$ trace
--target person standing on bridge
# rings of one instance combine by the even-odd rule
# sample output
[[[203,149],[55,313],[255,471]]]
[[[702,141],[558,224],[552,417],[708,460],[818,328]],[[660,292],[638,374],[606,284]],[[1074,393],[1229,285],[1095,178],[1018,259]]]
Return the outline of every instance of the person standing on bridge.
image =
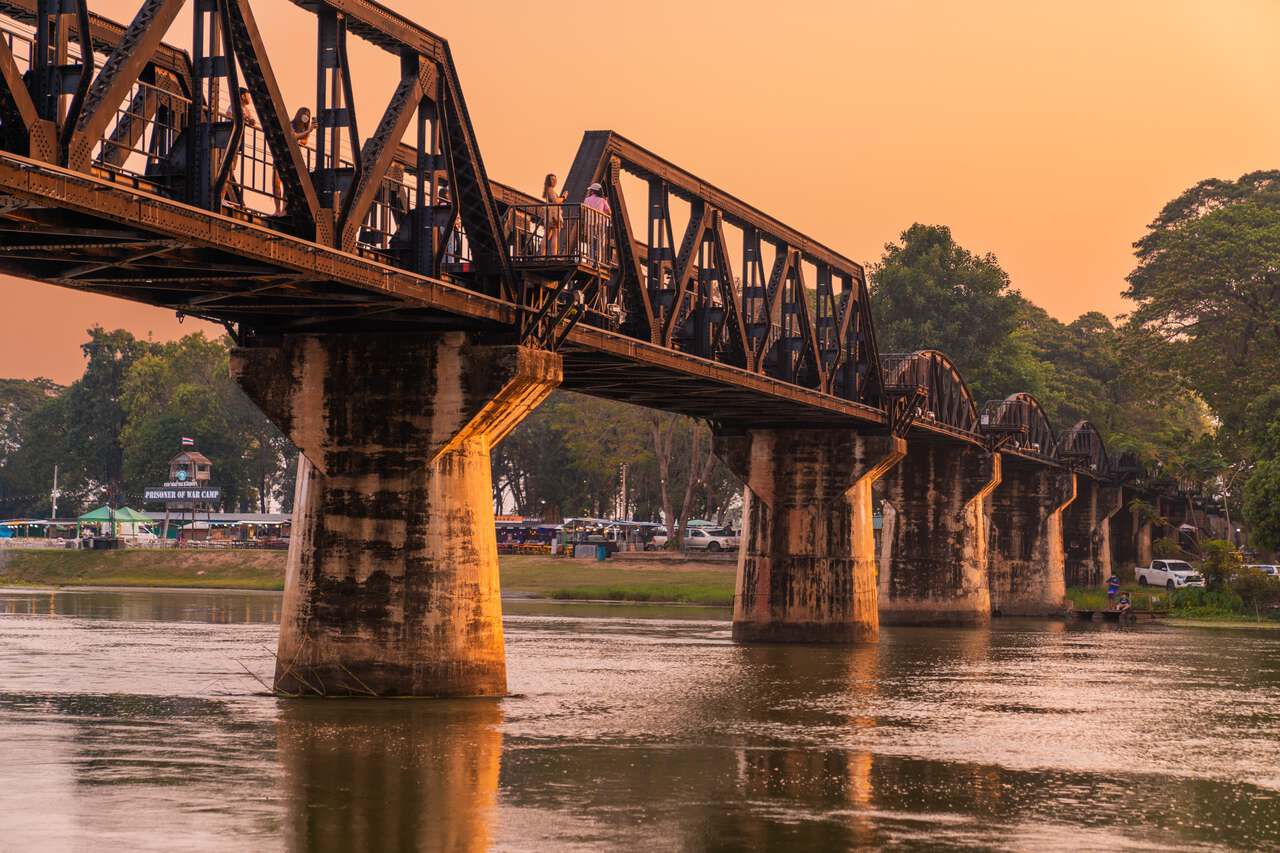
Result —
[[[298,109],[290,123],[290,130],[293,134],[300,148],[305,149],[309,143],[309,138],[312,131],[312,114],[309,107],[303,106]],[[279,217],[284,215],[286,211],[286,206],[283,194],[283,189],[278,170],[273,168],[273,177],[275,209],[274,216]]]
[[[604,196],[602,185],[598,182],[594,182],[588,187],[587,196],[583,202],[584,206],[597,211],[607,216],[611,214],[611,207],[608,200]]]
[[[588,188],[586,197],[583,202],[584,206],[594,211],[599,215],[588,217],[587,229],[589,236],[590,259],[597,264],[601,262],[608,244],[607,239],[608,219],[611,215],[611,207],[608,200],[604,196],[603,186],[598,182],[593,182]]]
[[[543,199],[547,206],[545,222],[545,231],[543,252],[544,256],[559,255],[559,237],[563,224],[563,212],[561,206],[565,200],[565,194],[556,191],[557,177],[554,173],[547,173],[544,183]]]
[[[1114,604],[1116,597],[1120,590],[1121,582],[1117,575],[1112,574],[1107,581],[1107,593],[1109,604]]]

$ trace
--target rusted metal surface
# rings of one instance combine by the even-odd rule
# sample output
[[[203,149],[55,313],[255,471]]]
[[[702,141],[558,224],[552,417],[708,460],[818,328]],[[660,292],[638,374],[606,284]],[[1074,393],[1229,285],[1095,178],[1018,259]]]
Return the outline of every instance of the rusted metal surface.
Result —
[[[196,13],[207,35],[196,55],[162,40],[181,2],[146,0],[128,26],[89,13],[81,3],[58,5],[50,54],[42,54],[21,28],[11,29],[12,56],[0,52],[0,78],[9,125],[0,159],[1,228],[21,229],[24,237],[0,248],[0,269],[12,274],[146,302],[222,323],[243,341],[297,333],[462,329],[564,351],[574,389],[691,414],[727,427],[801,421],[985,446],[1053,465],[1078,459],[1077,436],[1049,441],[1032,401],[1011,401],[983,427],[958,371],[941,352],[911,354],[922,369],[919,399],[891,399],[879,358],[863,268],[850,258],[610,130],[587,132],[564,184],[571,203],[583,201],[589,183],[600,181],[613,215],[589,212],[575,230],[540,199],[489,180],[447,41],[410,20],[369,0],[297,0],[318,21],[316,149],[297,143],[250,0],[206,0]],[[362,139],[354,123],[346,45],[348,33],[398,57],[402,75],[373,134]],[[22,74],[53,62],[77,69],[50,118],[43,118]],[[226,121],[212,95],[235,86],[242,71],[262,128],[248,128],[234,97]],[[0,0],[0,16],[37,26],[46,7],[38,0]],[[85,29],[101,66],[76,60],[75,48]],[[1110,476],[1104,452],[1081,469],[1092,477]],[[640,180],[648,198],[626,199],[624,175]],[[1024,409],[1032,413],[1026,435],[1006,423]],[[661,395],[664,378],[685,393]],[[689,211],[679,234],[675,207]],[[158,252],[149,248],[155,240],[177,241]],[[103,231],[118,232],[111,242],[92,238]]]

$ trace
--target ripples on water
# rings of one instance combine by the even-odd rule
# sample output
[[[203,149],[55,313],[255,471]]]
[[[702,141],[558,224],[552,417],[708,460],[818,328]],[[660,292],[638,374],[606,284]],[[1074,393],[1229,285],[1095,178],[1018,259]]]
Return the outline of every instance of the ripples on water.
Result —
[[[274,593],[140,591],[0,591],[0,850],[579,850],[896,849],[1121,850],[1280,849],[1280,633],[1155,627],[1121,630],[1046,622],[998,622],[989,630],[887,629],[877,648],[735,647],[721,611],[506,602],[510,700],[494,701],[287,701],[265,695],[253,676],[269,681],[280,600]]]

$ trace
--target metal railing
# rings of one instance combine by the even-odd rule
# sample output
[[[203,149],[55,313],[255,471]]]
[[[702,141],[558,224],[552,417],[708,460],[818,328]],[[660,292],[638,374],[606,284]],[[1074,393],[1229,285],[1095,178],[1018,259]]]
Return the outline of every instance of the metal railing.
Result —
[[[611,216],[581,204],[545,204],[514,205],[507,211],[505,224],[509,253],[513,262],[528,264],[581,264],[597,269],[612,268],[616,263]]]
[[[887,387],[927,386],[927,379],[922,368],[922,362],[917,353],[890,353],[881,355],[881,369],[885,385]]]

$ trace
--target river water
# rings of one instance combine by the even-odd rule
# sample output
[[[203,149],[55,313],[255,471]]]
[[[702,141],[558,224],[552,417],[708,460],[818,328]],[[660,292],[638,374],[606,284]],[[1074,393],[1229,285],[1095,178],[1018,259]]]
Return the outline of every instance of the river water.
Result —
[[[267,695],[255,677],[270,680],[280,598],[270,593],[137,590],[0,591],[0,851],[729,850],[1243,850],[1280,849],[1280,633],[1144,626],[1123,629],[1034,621],[997,622],[989,629],[886,629],[876,648],[735,647],[723,610],[505,602],[510,699],[451,701],[282,700]]]

